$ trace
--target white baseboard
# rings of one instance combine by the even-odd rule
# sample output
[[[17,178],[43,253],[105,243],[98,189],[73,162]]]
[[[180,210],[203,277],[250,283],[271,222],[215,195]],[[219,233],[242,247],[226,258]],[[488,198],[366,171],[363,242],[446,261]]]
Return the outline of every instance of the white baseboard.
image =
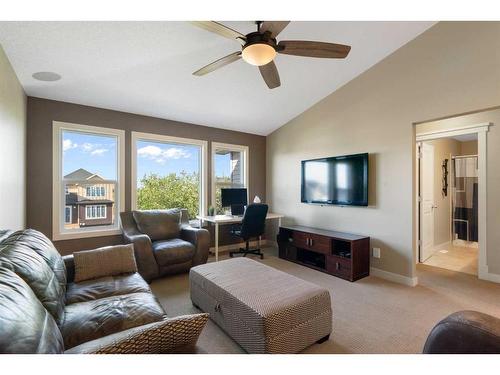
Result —
[[[384,279],[393,282],[413,287],[418,285],[418,278],[413,276],[413,278],[394,273],[388,271],[382,270],[378,268],[370,267],[370,275]]]
[[[497,283],[500,283],[500,275],[491,273],[488,271],[488,267],[486,266],[484,271],[479,270],[479,273],[478,278],[482,280],[485,280]]]

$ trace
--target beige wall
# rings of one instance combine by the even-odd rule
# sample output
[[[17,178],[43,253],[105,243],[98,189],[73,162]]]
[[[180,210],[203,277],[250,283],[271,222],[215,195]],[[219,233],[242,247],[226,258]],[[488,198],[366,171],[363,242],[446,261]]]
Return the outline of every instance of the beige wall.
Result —
[[[436,25],[364,73],[270,135],[267,140],[267,196],[273,211],[285,214],[288,222],[371,235],[373,246],[381,247],[381,259],[371,259],[372,267],[411,277],[415,274],[414,207],[415,143],[413,123],[500,105],[500,22],[441,22]],[[370,206],[366,208],[356,207],[319,207],[300,203],[300,161],[309,158],[356,153],[367,152],[372,154],[370,169]],[[491,212],[489,226],[499,226],[500,220],[493,212],[500,212],[500,195],[491,193],[491,204],[498,209]],[[499,147],[491,146],[488,152],[498,157]],[[491,260],[497,263],[495,269],[500,273],[500,255]],[[498,177],[492,176],[491,184],[499,183]],[[498,230],[492,236],[500,236]]]
[[[0,159],[0,229],[21,229],[25,227],[26,221],[25,215],[26,189],[26,96],[1,46],[0,47],[0,148],[1,154]]]
[[[478,151],[478,144],[476,140],[472,140],[474,141],[461,142],[460,153],[459,155],[476,155]]]
[[[449,186],[448,191],[448,195],[444,196],[442,189],[442,164],[444,159],[448,159],[448,170],[451,171],[451,156],[460,154],[461,147],[461,143],[453,139],[441,139],[425,142],[434,146],[434,200],[436,207],[434,210],[434,245],[437,246],[450,241],[451,237],[451,187],[450,175],[448,175],[448,180]]]
[[[442,130],[459,128],[465,126],[487,123],[493,124],[487,134],[487,241],[487,248],[486,261],[489,273],[500,274],[500,232],[498,229],[500,225],[500,146],[500,109],[493,109],[487,111],[451,118],[445,120],[429,122],[424,124],[420,124],[416,126],[417,134],[434,130],[438,128]]]

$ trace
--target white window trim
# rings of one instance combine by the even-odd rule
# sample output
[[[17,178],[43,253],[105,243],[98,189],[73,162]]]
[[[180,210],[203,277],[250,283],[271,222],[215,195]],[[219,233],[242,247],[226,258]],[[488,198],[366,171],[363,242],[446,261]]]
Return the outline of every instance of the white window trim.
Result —
[[[117,129],[53,121],[53,185],[52,240],[56,241],[60,240],[108,236],[121,234],[118,217],[125,207],[125,131]],[[65,207],[65,194],[62,194],[63,189],[62,172],[62,131],[64,130],[111,136],[116,136],[117,140],[117,156],[118,160],[117,171],[117,181],[118,185],[115,189],[115,203],[113,208],[115,213],[115,224],[110,228],[98,228],[94,227],[71,229],[64,229],[64,215],[63,207]]]
[[[86,205],[85,210],[85,216],[86,220],[90,220],[105,219],[107,218],[107,206],[103,204],[93,204],[89,205]],[[96,207],[96,214],[97,214],[97,208],[97,207],[101,207],[101,212],[102,210],[103,207],[104,209],[104,216],[100,216],[96,215],[97,216],[94,217],[88,216],[88,211],[86,210],[90,207]]]
[[[132,210],[137,210],[137,141],[146,141],[164,143],[199,146],[200,148],[201,167],[200,176],[201,181],[200,182],[201,189],[200,196],[200,214],[207,213],[207,168],[207,154],[208,142],[203,140],[185,138],[162,135],[150,133],[132,132],[131,137],[131,206]]]
[[[216,150],[221,149],[229,151],[243,152],[244,166],[244,186],[247,190],[247,201],[250,202],[249,196],[249,147],[247,146],[216,142],[211,142],[211,204],[214,208],[216,205],[216,182],[215,173],[216,175],[215,160]]]

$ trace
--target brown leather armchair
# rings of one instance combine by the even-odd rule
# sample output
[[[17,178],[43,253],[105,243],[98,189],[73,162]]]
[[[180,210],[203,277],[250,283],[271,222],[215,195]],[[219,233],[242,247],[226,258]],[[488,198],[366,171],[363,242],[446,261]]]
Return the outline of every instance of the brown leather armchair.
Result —
[[[207,263],[210,239],[208,230],[195,228],[189,225],[187,210],[183,209],[172,209],[170,210],[155,210],[124,212],[120,214],[123,236],[125,243],[133,243],[138,270],[142,277],[149,282],[153,279],[170,274],[185,272],[197,265]]]
[[[434,354],[500,354],[500,319],[486,314],[475,311],[460,311],[450,315],[438,323],[431,331],[424,346],[423,353]]]

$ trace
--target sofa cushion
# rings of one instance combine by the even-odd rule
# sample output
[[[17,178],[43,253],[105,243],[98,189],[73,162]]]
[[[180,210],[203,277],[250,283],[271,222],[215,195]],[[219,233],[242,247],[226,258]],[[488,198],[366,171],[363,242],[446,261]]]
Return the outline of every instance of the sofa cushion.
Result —
[[[65,269],[64,263],[58,264],[57,260],[52,251],[52,247],[45,242],[43,234],[35,235],[37,232],[30,230],[23,230],[12,234],[0,244],[0,267],[9,269],[15,273],[27,283],[38,299],[54,318],[58,324],[62,319],[64,311],[65,295],[65,279],[60,280],[50,265],[59,270],[60,268]]]
[[[189,242],[176,238],[174,239],[167,240],[161,241],[157,241],[152,244],[155,257],[159,265],[162,266],[173,264],[182,263],[188,261],[192,259],[195,252],[195,246]]]
[[[139,230],[141,232],[149,236],[152,241],[168,239],[179,237],[181,225],[180,226],[181,212],[179,209],[171,209],[169,210],[157,210],[137,211],[133,211],[133,216]]]
[[[63,340],[57,324],[51,314],[45,309],[31,289],[20,277],[11,270],[0,267],[0,353],[62,353],[64,350]]]
[[[133,293],[147,293],[151,291],[148,285],[138,273],[124,275],[110,276],[84,281],[77,283],[69,283],[67,287],[66,300],[66,304],[69,304],[94,300],[108,297],[128,294]]]
[[[131,243],[126,245],[120,245],[104,247],[92,250],[74,252],[75,276],[74,281],[77,282],[108,276],[120,275],[120,274],[137,272],[137,267],[134,254],[134,248]]]
[[[64,319],[61,329],[62,335],[64,339],[65,348],[68,349],[82,343],[134,327],[162,320],[166,316],[162,308],[152,293],[134,293],[132,294],[103,298],[86,302],[74,303],[66,306],[65,310]]]
[[[19,244],[22,244],[31,249],[41,256],[54,273],[62,289],[65,290],[67,281],[66,274],[66,269],[64,261],[62,257],[51,241],[41,232],[31,229],[27,229],[23,230],[17,231],[10,235],[8,241],[14,241]]]

